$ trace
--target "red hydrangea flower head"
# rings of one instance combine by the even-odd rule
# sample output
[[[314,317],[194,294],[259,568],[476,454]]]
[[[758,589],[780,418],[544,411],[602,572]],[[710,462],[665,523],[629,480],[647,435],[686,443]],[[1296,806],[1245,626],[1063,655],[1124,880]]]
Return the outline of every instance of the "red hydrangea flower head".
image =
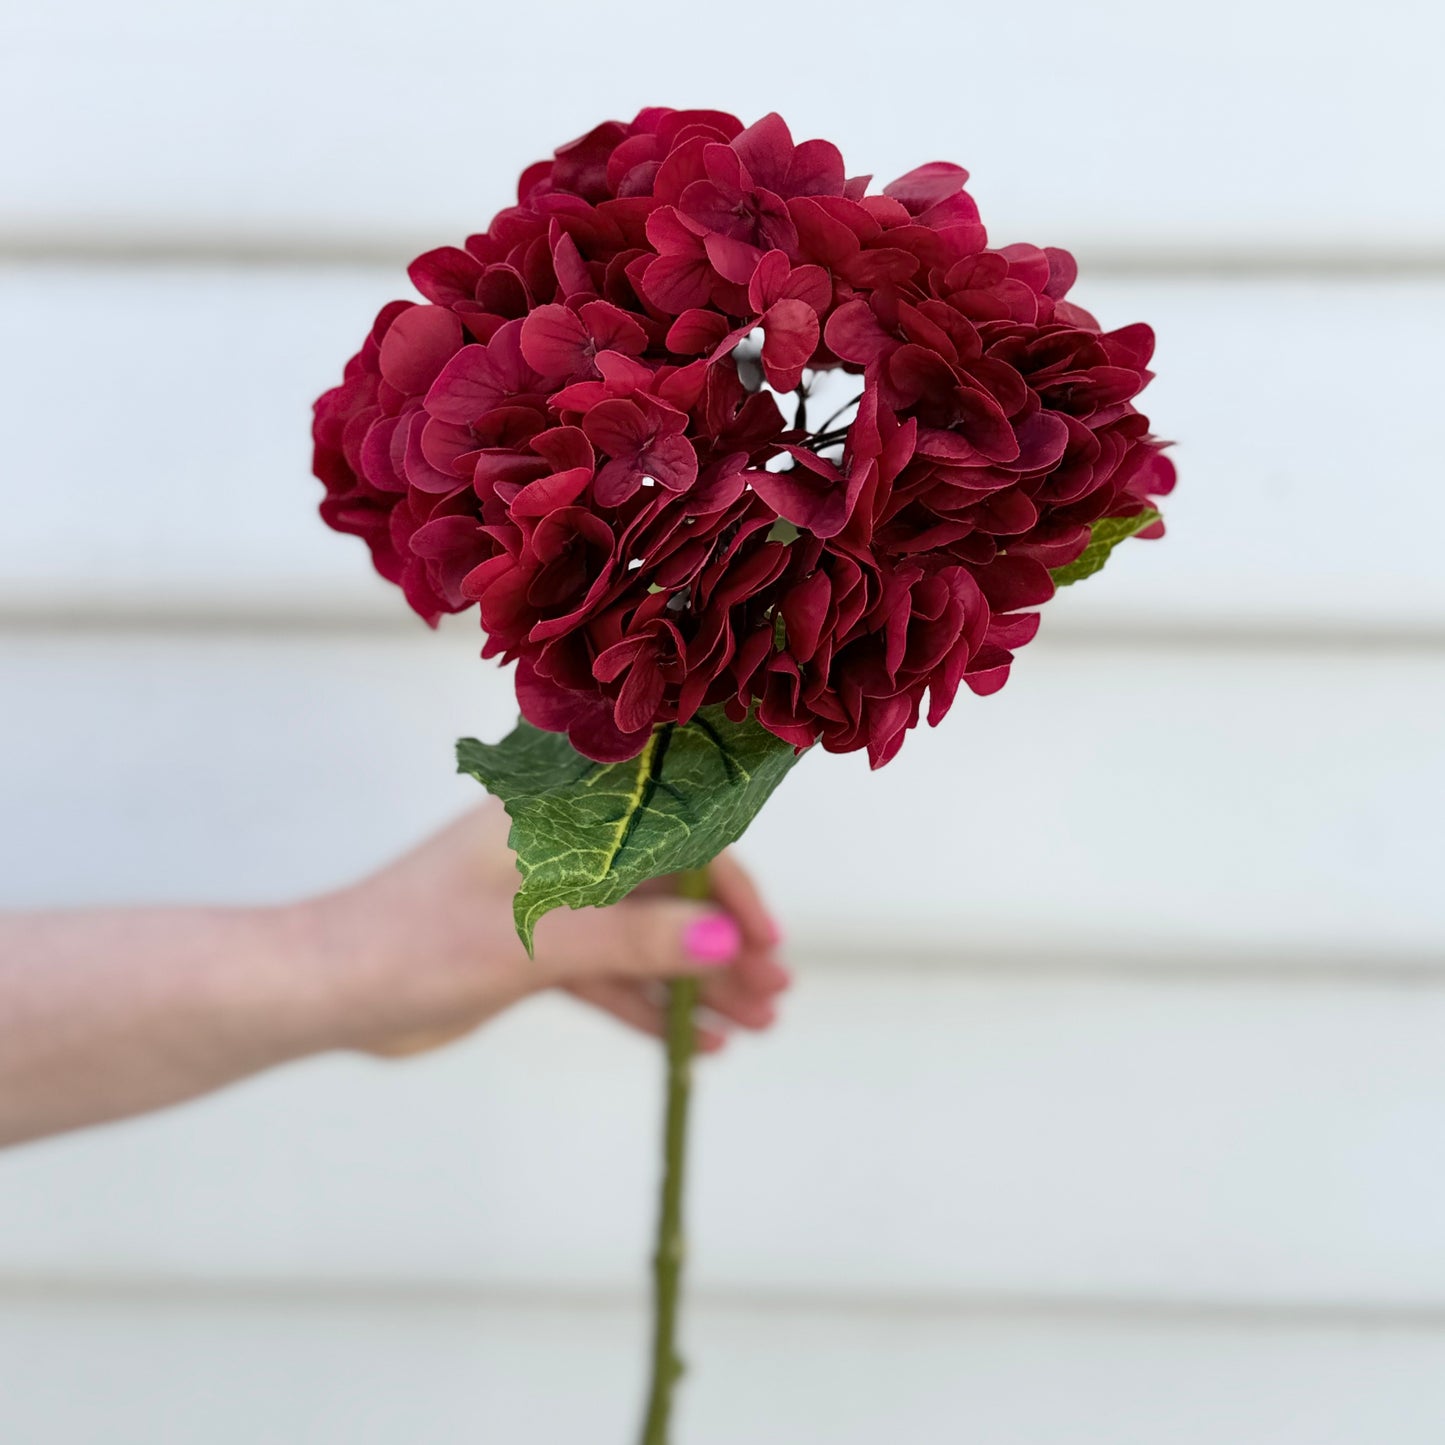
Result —
[[[523,172],[517,198],[485,231],[417,258],[408,273],[424,301],[388,303],[337,385],[316,402],[314,472],[325,485],[324,520],[367,541],[376,567],[427,621],[476,606],[486,638],[483,654],[514,662],[522,714],[600,761],[636,755],[652,729],[718,703],[800,746],[867,750],[874,767],[889,760],[921,716],[939,722],[963,684],[979,695],[998,690],[1054,590],[1049,571],[1078,557],[1099,518],[1137,516],[1173,486],[1173,469],[1133,401],[1149,379],[1153,332],[1139,324],[1108,332],[1066,297],[1076,273],[1068,252],[1025,245],[991,248],[959,166],[932,162],[873,192],[827,141],[796,142],[777,114],[748,127],[719,112],[646,109],[629,123],[607,122]],[[841,384],[848,401],[811,431],[821,394]]]

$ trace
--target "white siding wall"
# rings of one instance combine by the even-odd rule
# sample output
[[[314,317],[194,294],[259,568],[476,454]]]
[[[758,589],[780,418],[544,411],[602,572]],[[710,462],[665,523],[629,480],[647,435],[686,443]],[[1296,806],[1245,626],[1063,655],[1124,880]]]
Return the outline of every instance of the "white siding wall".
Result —
[[[1445,568],[1439,428],[1445,281],[1439,10],[1417,2],[1196,4],[850,5],[729,18],[683,5],[517,7],[88,1],[0,15],[0,398],[5,564],[0,570],[0,904],[284,896],[353,876],[475,798],[449,770],[452,738],[508,725],[508,678],[478,664],[469,623],[429,634],[314,515],[306,416],[417,248],[459,238],[504,202],[520,165],[600,118],[659,98],[783,112],[886,176],[938,155],[966,161],[995,236],[1078,244],[1082,299],[1111,323],[1148,318],[1162,338],[1150,413],[1182,445],[1167,542],[1124,549],[1104,577],[1059,600],[1001,696],[960,706],[877,777],[854,759],[813,758],[792,777],[744,844],[789,921],[802,977],[775,1037],[743,1044],[700,1076],[685,1445],[989,1441],[989,1445],[1425,1445],[1445,1431]],[[641,1383],[640,1283],[651,1209],[658,1062],[652,1049],[561,1003],[538,1002],[454,1050],[401,1066],[333,1058],[289,1069],[181,1111],[0,1156],[0,1438],[49,1445],[372,1445],[625,1440]]]

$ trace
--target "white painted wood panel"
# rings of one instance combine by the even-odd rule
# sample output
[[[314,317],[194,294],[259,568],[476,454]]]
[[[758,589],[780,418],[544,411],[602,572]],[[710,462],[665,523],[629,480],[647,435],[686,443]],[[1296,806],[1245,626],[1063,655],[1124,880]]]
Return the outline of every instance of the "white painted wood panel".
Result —
[[[700,1069],[690,1202],[697,1286],[829,1301],[993,1297],[1441,1310],[1445,1289],[1445,989],[1428,987],[938,975],[880,962],[866,974],[807,969],[773,1038],[735,1041],[733,1053]],[[560,998],[531,1003],[465,1046],[402,1066],[340,1057],[286,1070],[171,1114],[0,1155],[0,1273],[13,1278],[458,1282],[517,1290],[632,1291],[641,1285],[653,1204],[661,1064],[654,1046]]]
[[[9,237],[63,236],[87,244],[199,237],[224,246],[277,237],[342,246],[443,244],[480,227],[510,196],[522,166],[610,115],[630,115],[643,103],[723,105],[750,119],[781,106],[801,135],[835,138],[854,168],[889,178],[932,158],[954,159],[974,170],[976,191],[999,239],[1130,248],[1270,248],[1289,256],[1342,247],[1441,247],[1445,220],[1436,186],[1445,128],[1435,63],[1444,37],[1439,9],[1413,0],[1379,0],[1365,17],[1341,0],[1236,0],[1166,5],[1139,0],[960,7],[943,0],[905,0],[884,14],[859,0],[716,20],[689,6],[642,0],[613,15],[576,0],[535,8],[430,0],[409,5],[283,0],[136,0],[124,6],[78,0],[8,10],[0,50],[0,193]]]
[[[763,1445],[987,1442],[995,1445],[1436,1445],[1445,1427],[1445,1337],[1437,1331],[1370,1325],[1312,1327],[989,1314],[852,1316],[819,1310],[751,1311],[703,1306],[690,1311],[685,1332],[693,1365],[680,1398],[677,1435],[689,1445]],[[291,1295],[230,1298],[0,1296],[1,1432],[8,1440],[64,1445],[253,1445],[262,1440],[325,1445],[451,1445],[471,1439],[529,1445],[626,1440],[635,1426],[643,1348],[642,1319],[630,1310],[600,1307],[571,1310],[512,1301],[331,1299]]]
[[[1434,1445],[1445,1425],[1445,921],[1437,874],[1445,848],[1445,577],[1437,560],[1445,513],[1437,429],[1445,244],[1445,114],[1437,73],[1445,13],[1408,0],[1358,7],[1290,0],[965,7],[934,0],[773,13],[700,42],[701,11],[641,0],[619,16],[570,0],[546,8],[281,0],[76,0],[0,13],[0,372],[6,560],[0,574],[0,903],[279,897],[352,877],[478,796],[449,770],[456,733],[500,734],[514,709],[465,624],[431,639],[369,571],[359,544],[321,529],[307,459],[308,409],[402,277],[406,256],[483,225],[536,153],[655,97],[760,112],[781,103],[800,134],[827,134],[883,178],[937,154],[967,163],[995,237],[1074,245],[1086,263],[1079,296],[1110,324],[1149,319],[1161,337],[1150,415],[1181,446],[1169,541],[1120,553],[1106,577],[1063,598],[1002,696],[961,706],[877,778],[855,760],[809,759],[744,844],[788,920],[802,979],[777,1032],[700,1071],[685,1441],[1029,1445]],[[401,1066],[335,1057],[292,1068],[168,1115],[0,1154],[0,1438],[51,1445],[366,1445],[626,1439],[635,1420],[659,1102],[657,1049],[552,999],[443,1054]],[[50,250],[92,260],[120,253],[270,257],[268,266],[26,263]],[[274,262],[392,256],[395,266]]]
[[[841,940],[855,953],[921,947],[972,957],[986,951],[1120,952],[1137,961],[1274,956],[1302,965],[1352,962],[1436,968],[1445,962],[1445,911],[1437,877],[1445,842],[1445,671],[1434,652],[1321,650],[1297,655],[1201,646],[1050,644],[1045,638],[1024,650],[1008,687],[990,699],[963,696],[940,729],[920,728],[889,767],[871,774],[862,755],[813,755],[795,770],[743,843],[798,939],[819,947]],[[421,635],[45,632],[0,633],[0,783],[5,797],[0,904],[165,898],[281,898],[355,877],[481,795],[472,780],[453,776],[455,736],[500,737],[516,720],[509,675],[479,662],[466,624],[441,636]]]
[[[359,540],[331,535],[314,515],[320,487],[309,475],[309,404],[336,379],[382,301],[409,290],[400,269],[7,266],[0,269],[0,305],[9,338],[0,356],[0,406],[9,438],[0,483],[6,506],[7,560],[0,578],[0,611],[109,615],[116,608],[181,615],[243,610],[291,621],[299,612],[408,621],[400,595],[373,575]],[[1055,624],[1155,630],[1180,625],[1268,633],[1278,628],[1445,630],[1445,578],[1436,539],[1445,532],[1445,496],[1436,430],[1439,332],[1445,321],[1445,279],[1389,282],[1106,280],[1085,282],[1081,293],[1109,325],[1147,318],[1160,334],[1159,375],[1146,397],[1157,429],[1179,440],[1180,489],[1168,504],[1169,540],[1126,548],[1101,578],[1060,599],[1048,614]]]

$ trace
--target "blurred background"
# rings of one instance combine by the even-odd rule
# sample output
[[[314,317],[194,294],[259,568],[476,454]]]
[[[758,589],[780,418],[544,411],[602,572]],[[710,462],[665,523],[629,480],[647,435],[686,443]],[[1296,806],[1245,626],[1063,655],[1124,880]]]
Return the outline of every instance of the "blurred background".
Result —
[[[961,703],[876,776],[860,758],[815,757],[795,772],[742,845],[789,926],[800,982],[773,1037],[740,1043],[701,1073],[692,1192],[685,1445],[970,1441],[983,1445],[1408,1445],[1445,1438],[1445,567],[1440,431],[1445,278],[1440,9],[1421,0],[1358,6],[1273,0],[782,7],[240,0],[4,3],[0,18],[0,400],[5,556],[0,583],[0,904],[283,899],[356,877],[478,797],[451,769],[456,735],[499,736],[515,715],[507,676],[477,662],[473,618],[431,634],[315,514],[308,414],[419,251],[483,228],[526,163],[603,119],[659,102],[784,115],[884,180],[934,158],[966,163],[993,240],[1072,246],[1082,262],[1076,298],[1110,326],[1147,319],[1161,340],[1146,407],[1181,468],[1164,543],[1123,547],[1104,574],[1058,599],[1001,696]],[[628,1440],[640,1401],[661,1066],[655,1049],[562,1001],[537,1001],[450,1051],[402,1065],[330,1057],[168,1114],[0,1155],[0,1437],[20,1445],[431,1445]]]

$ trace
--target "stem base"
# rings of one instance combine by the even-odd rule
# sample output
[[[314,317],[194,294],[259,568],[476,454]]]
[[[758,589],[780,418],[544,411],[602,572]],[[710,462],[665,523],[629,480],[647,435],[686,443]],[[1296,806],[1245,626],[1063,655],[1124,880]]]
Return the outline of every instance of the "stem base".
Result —
[[[694,976],[671,980],[668,993],[666,1048],[667,1070],[663,1173],[655,1251],[653,1259],[654,1307],[651,1381],[641,1445],[668,1445],[674,1388],[685,1369],[676,1344],[682,1271],[685,1259],[683,1224],[683,1192],[692,1066],[696,1045],[695,1011],[701,986]],[[710,895],[706,869],[679,874],[679,891],[685,898],[704,899]]]

